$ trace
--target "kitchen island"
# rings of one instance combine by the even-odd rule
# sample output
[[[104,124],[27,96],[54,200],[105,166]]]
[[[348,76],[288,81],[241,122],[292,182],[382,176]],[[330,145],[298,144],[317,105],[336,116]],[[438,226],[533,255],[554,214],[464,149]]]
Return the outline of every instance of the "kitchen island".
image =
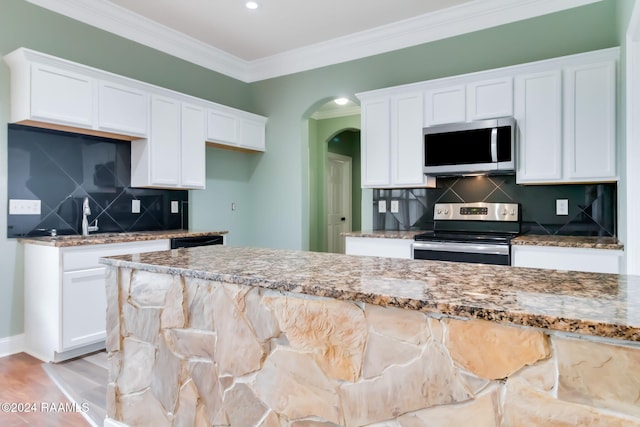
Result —
[[[320,426],[398,426],[446,425],[508,426],[517,425],[640,425],[640,277],[290,251],[226,247],[202,247],[107,258],[107,343],[111,367],[106,425],[143,425]]]

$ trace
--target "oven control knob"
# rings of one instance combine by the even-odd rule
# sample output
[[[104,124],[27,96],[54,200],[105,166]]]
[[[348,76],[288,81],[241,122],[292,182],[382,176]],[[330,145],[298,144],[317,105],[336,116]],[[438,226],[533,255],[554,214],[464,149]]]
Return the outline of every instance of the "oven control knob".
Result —
[[[442,214],[442,209],[437,209],[437,214],[440,215]]]
[[[503,208],[500,213],[501,213],[502,216],[506,216],[508,213],[507,209],[505,208]]]
[[[449,214],[449,210],[445,208],[444,212],[446,216],[447,215]]]

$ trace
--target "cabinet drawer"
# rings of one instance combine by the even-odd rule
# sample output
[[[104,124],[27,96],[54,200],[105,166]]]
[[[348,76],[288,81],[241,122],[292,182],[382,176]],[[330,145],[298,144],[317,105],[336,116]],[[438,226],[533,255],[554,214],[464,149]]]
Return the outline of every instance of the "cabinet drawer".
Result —
[[[124,243],[82,246],[78,247],[64,248],[62,252],[63,271],[67,272],[77,270],[103,267],[99,262],[99,258],[103,257],[128,254],[166,250],[170,249],[170,244],[168,239],[157,240],[141,242]]]

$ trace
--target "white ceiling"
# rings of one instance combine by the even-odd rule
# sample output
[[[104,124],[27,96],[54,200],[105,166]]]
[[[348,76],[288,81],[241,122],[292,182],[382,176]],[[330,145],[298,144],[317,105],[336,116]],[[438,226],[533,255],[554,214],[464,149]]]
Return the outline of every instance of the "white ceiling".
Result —
[[[304,0],[258,0],[260,6],[256,11],[244,8],[244,0],[26,0],[32,3],[246,82],[261,80],[369,56],[578,6],[602,0]]]
[[[324,0],[319,1],[301,0],[259,0],[260,7],[255,10],[246,9],[244,0],[109,0],[114,4],[139,14],[247,61],[252,61],[388,24],[470,1],[466,0]]]

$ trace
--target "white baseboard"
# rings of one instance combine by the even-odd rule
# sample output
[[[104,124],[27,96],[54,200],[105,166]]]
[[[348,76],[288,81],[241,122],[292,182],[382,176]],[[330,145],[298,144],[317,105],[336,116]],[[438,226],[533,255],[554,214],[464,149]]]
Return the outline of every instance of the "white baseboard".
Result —
[[[119,422],[107,417],[104,422],[103,426],[106,427],[129,427],[129,426],[120,422]]]
[[[24,334],[19,334],[21,335],[17,335],[4,338],[0,338],[0,357],[3,357],[22,352],[24,352]]]

